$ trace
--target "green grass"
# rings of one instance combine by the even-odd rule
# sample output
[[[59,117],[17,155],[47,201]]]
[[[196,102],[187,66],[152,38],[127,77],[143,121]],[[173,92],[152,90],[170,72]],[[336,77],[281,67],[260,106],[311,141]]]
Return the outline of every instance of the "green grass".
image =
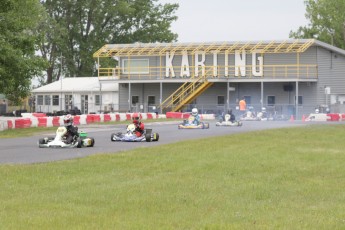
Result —
[[[80,159],[57,162],[27,165],[0,165],[0,201],[0,229],[345,229],[345,169],[344,165],[345,159],[345,125],[321,125],[307,127],[260,131],[201,140],[196,140],[148,148],[139,148],[135,150],[116,154],[99,154]]]

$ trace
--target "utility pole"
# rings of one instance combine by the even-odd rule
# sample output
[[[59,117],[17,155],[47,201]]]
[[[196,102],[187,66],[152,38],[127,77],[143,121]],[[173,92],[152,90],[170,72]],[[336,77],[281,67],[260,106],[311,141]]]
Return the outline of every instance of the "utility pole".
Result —
[[[63,102],[62,97],[62,54],[61,52],[60,61],[60,77],[59,75],[60,81],[60,111],[62,111],[62,100]]]

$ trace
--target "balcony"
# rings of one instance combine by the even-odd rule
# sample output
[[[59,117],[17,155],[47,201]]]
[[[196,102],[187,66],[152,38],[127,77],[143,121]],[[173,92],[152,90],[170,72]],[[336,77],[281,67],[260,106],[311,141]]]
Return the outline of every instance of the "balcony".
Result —
[[[115,68],[98,68],[98,77],[107,80],[119,80],[123,81],[138,80],[169,80],[194,79],[201,75],[205,76],[206,79],[217,79],[221,81],[233,80],[259,79],[278,80],[293,80],[297,79],[302,80],[317,80],[318,76],[317,65],[292,64],[290,65],[263,65],[262,72],[262,76],[253,76],[252,65],[240,66],[202,66],[204,67],[199,66],[198,70],[198,74],[195,74],[195,66],[189,66],[189,76],[181,76],[181,66],[173,66],[173,73],[164,66],[152,67],[140,67],[143,69],[127,69],[119,67]]]

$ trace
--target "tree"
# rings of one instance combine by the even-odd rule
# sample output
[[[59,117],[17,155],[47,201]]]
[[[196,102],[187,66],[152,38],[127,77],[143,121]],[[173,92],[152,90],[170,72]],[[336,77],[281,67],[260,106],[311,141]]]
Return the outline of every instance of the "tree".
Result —
[[[36,32],[35,30],[41,17],[44,13],[42,6],[35,0],[17,1],[19,0],[0,0],[0,32],[0,92],[6,95],[7,98],[16,104],[20,104],[21,101],[29,95],[32,78],[40,74],[45,67],[45,63],[43,59],[35,54],[35,46],[37,39]]]
[[[307,26],[301,26],[296,32],[290,31],[290,37],[295,38],[314,38],[327,43],[332,44],[340,48],[345,49],[345,0],[305,0],[306,10],[306,18],[310,20],[310,24]]]
[[[50,65],[47,69],[47,84],[61,77],[61,69],[64,75],[68,77],[91,76],[96,73],[95,66],[95,61],[91,55],[105,44],[112,43],[156,42],[167,42],[176,41],[177,35],[170,31],[171,23],[178,18],[173,15],[179,4],[155,4],[156,0],[86,0],[82,1],[60,0],[46,0],[42,2],[48,14],[47,23],[42,27],[42,31],[45,31],[40,48],[42,55],[49,61]]]

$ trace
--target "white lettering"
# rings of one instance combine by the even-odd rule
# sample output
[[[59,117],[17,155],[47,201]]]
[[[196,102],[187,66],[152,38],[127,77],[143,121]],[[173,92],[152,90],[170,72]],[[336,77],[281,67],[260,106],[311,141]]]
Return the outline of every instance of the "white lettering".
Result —
[[[205,59],[205,52],[201,51],[197,51],[196,53],[195,51],[195,75],[196,77],[199,76],[199,66],[203,67],[202,68],[202,76],[205,76],[205,63],[204,65]],[[199,60],[199,55],[201,56],[201,60]]]
[[[171,72],[171,76],[174,77],[175,77],[175,75],[172,63],[174,56],[174,52],[171,52],[169,57],[169,52],[166,52],[166,72],[165,77],[169,78],[168,77],[170,76],[170,72]]]
[[[246,76],[246,53],[244,49],[242,52],[242,58],[240,52],[241,51],[235,51],[235,76],[238,77],[240,72],[241,74],[241,76]]]
[[[228,77],[229,73],[228,72],[229,68],[228,64],[229,66],[228,56],[228,52],[226,52],[225,55],[225,60],[224,67],[225,65],[224,73],[225,77]]]
[[[192,59],[194,61],[194,77],[205,76],[206,66],[205,66],[206,58],[209,64],[212,61],[209,59],[213,58],[212,66],[207,66],[209,68],[207,74],[210,78],[211,73],[213,77],[217,77],[220,74],[229,77],[231,73],[229,73],[230,67],[230,59],[234,57],[234,76],[237,77],[241,76],[244,77],[246,76],[246,50],[235,50],[235,54],[231,55],[226,51],[224,55],[224,72],[219,69],[218,62],[218,51],[213,51],[206,56],[205,51],[196,51],[194,55],[194,60],[189,56],[187,51],[183,51],[181,58],[180,77],[190,77],[193,75],[190,68],[193,64],[188,62]],[[252,76],[257,77],[263,76],[263,64],[264,60],[263,56],[259,55],[263,52],[260,50],[256,50],[252,52],[251,69]],[[166,52],[166,57],[165,78],[170,78],[168,77],[174,78],[176,77],[174,69],[173,62],[175,52]]]
[[[188,55],[187,51],[183,51],[182,54],[181,68],[181,72],[180,76],[182,77],[185,76],[190,77],[190,71],[189,66]]]
[[[263,76],[263,58],[264,57],[260,56],[256,58],[257,53],[263,52],[259,50],[257,50],[252,53],[252,72],[253,76],[260,77],[258,76]],[[257,68],[257,64],[259,65]],[[258,71],[256,70],[259,69]]]

